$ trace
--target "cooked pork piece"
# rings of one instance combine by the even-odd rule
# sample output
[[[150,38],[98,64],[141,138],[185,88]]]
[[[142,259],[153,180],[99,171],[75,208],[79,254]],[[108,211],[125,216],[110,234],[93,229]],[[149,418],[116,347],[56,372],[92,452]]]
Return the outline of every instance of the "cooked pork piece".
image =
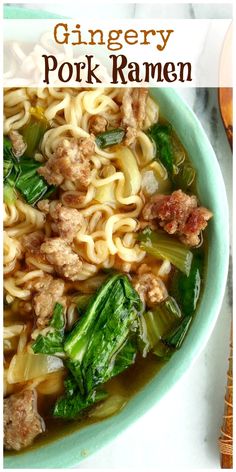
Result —
[[[63,296],[65,284],[63,280],[59,279],[55,279],[50,275],[44,275],[44,277],[39,279],[34,279],[31,283],[31,289],[35,294],[33,300],[33,305],[34,309],[37,319],[37,324],[38,328],[43,328],[47,326],[52,316],[54,307],[57,302],[61,304],[65,307],[66,305],[66,298],[67,297]]]
[[[21,243],[25,251],[32,254],[38,253],[38,252],[43,241],[45,236],[44,237],[44,233],[41,231],[36,231],[29,234],[25,235],[21,238]]]
[[[17,130],[13,130],[9,132],[9,137],[12,143],[12,149],[13,153],[17,158],[21,157],[24,153],[27,147],[27,145],[24,141],[23,137]]]
[[[139,294],[142,301],[150,308],[154,305],[161,302],[167,298],[168,294],[167,290],[163,281],[149,270],[147,266],[143,264],[138,271],[138,275],[133,279],[134,287]],[[146,267],[147,272],[142,271],[142,266]]]
[[[146,114],[146,102],[148,93],[147,89],[143,88],[137,88],[133,89],[127,88],[124,93],[122,100],[122,108],[121,106],[122,118],[121,125],[126,128],[126,133],[124,141],[124,144],[128,146],[132,145],[135,141],[137,136],[137,130],[142,129],[144,121]]]
[[[62,238],[50,238],[41,245],[41,251],[46,257],[49,263],[54,267],[56,272],[62,276],[69,279],[73,281],[79,280],[78,276],[81,270],[82,266],[82,262],[80,258]]]
[[[122,105],[122,121],[123,125],[133,128],[142,128],[146,113],[146,102],[148,94],[148,90],[145,88],[137,88],[133,89],[127,88],[123,94]]]
[[[18,451],[22,448],[26,447],[32,444],[35,438],[40,434],[45,431],[44,421],[37,411],[37,394],[35,389],[26,389],[16,394],[12,394],[8,398],[4,399],[4,445],[5,449]]]
[[[182,241],[190,246],[197,246],[200,241],[200,234],[202,230],[206,228],[208,220],[212,217],[212,213],[206,208],[197,206],[197,199],[195,195],[190,196],[186,194],[181,190],[173,192],[171,195],[154,195],[144,207],[143,214],[144,219],[148,221],[156,220],[163,229],[170,234],[175,234],[180,237],[181,242]]]
[[[46,212],[51,217],[52,221],[51,226],[54,233],[59,235],[63,239],[69,242],[72,242],[81,227],[83,223],[84,219],[82,215],[78,210],[71,208],[65,207],[60,202],[55,200],[51,202],[47,200],[42,200],[38,205],[39,209]]]
[[[134,143],[137,136],[137,129],[133,127],[128,126],[126,130],[125,138],[124,143],[127,146],[129,146],[133,144]]]
[[[182,235],[181,233],[180,240],[185,244],[192,246],[197,246],[200,242],[200,232],[206,228],[209,220],[213,215],[207,208],[203,207],[196,207],[190,214],[182,230]]]
[[[89,131],[90,133],[96,135],[105,132],[107,127],[108,122],[107,121],[103,116],[99,115],[92,115],[89,120]]]
[[[60,185],[67,179],[73,182],[78,181],[81,186],[87,187],[90,181],[90,174],[91,170],[90,165],[90,158],[93,154],[95,149],[95,141],[90,137],[86,138],[80,138],[79,140],[73,139],[72,140],[64,139],[56,149],[54,154],[49,159],[44,166],[40,167],[38,171],[46,180],[49,184]]]

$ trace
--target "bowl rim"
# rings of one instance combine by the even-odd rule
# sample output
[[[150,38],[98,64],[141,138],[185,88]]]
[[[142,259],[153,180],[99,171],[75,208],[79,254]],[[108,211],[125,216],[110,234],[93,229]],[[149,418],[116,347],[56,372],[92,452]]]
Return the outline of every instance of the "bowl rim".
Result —
[[[55,19],[66,18],[66,17],[47,11],[42,10],[38,9],[32,9],[24,7],[15,6],[8,5],[4,5],[3,8],[3,18],[6,19]]]
[[[101,422],[83,428],[49,443],[18,454],[6,457],[4,463],[5,468],[28,468],[35,464],[35,468],[66,468],[75,466],[89,455],[91,455],[114,439],[120,433],[130,426],[162,399],[190,368],[203,350],[215,326],[223,299],[227,279],[229,254],[229,233],[228,206],[225,187],[219,164],[214,151],[206,134],[196,115],[182,97],[172,88],[159,88],[150,87],[150,93],[160,95],[161,100],[167,101],[174,109],[178,107],[178,115],[184,117],[184,122],[189,125],[190,134],[197,146],[204,165],[208,162],[209,172],[214,180],[215,186],[209,185],[209,191],[217,205],[218,217],[222,220],[215,223],[214,245],[218,246],[215,256],[215,267],[220,266],[220,274],[215,272],[214,291],[210,294],[214,296],[213,303],[210,307],[206,306],[208,313],[205,321],[197,319],[197,314],[205,308],[203,300],[197,310],[193,324],[198,325],[198,332],[196,337],[191,330],[182,348],[137,394],[130,399],[127,405],[120,413]],[[42,18],[42,12],[45,18],[60,18],[60,16],[36,10],[4,7],[4,17],[9,17],[6,10],[11,10],[11,18],[17,17],[16,10],[24,10],[24,14],[27,14],[27,18]],[[75,441],[84,433],[87,437],[86,443],[92,442],[87,455],[87,447],[77,448]],[[208,269],[205,278],[209,278]],[[179,137],[179,130],[174,126]],[[183,137],[179,139],[184,142]],[[206,291],[205,287],[203,299]]]

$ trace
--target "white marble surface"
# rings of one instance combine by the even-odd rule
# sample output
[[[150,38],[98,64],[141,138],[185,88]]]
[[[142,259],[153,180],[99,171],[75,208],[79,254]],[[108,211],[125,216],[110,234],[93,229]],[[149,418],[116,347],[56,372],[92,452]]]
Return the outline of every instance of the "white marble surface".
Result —
[[[172,469],[220,469],[217,443],[222,419],[226,377],[231,313],[232,309],[231,294],[231,275],[230,275],[223,305],[214,331],[205,349],[193,367],[165,397],[165,398],[144,416],[122,433],[118,438],[91,457],[86,459],[79,467],[86,469],[115,468],[152,469],[159,470],[163,468]],[[180,92],[197,114],[214,148],[220,164],[225,181],[230,208],[232,201],[232,157],[218,110],[217,91],[214,89],[182,89]],[[116,4],[112,1],[107,5],[105,17],[142,18],[148,17],[207,18],[231,18],[232,10],[230,5],[212,5],[187,4],[183,5],[157,4]],[[75,3],[71,4],[52,4],[37,5],[42,9],[63,15],[78,18],[84,17],[91,13],[91,6],[87,8],[85,4],[81,4],[76,7]],[[98,3],[92,7],[93,17],[100,17],[100,7]],[[102,12],[104,19],[104,8]]]

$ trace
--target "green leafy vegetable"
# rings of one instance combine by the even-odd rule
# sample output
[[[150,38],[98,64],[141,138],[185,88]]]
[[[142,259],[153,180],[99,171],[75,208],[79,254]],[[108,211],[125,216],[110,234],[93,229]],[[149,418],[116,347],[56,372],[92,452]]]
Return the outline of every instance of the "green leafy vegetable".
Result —
[[[60,303],[56,303],[54,307],[52,319],[50,325],[52,327],[59,331],[63,330],[65,325],[64,312],[64,308]]]
[[[4,165],[3,169],[4,171],[4,180],[9,176],[12,170],[14,163],[14,157],[12,153],[12,144],[10,140],[8,138],[4,137],[3,145]]]
[[[44,178],[38,174],[37,170],[42,164],[34,160],[32,157],[45,131],[48,127],[48,123],[44,117],[41,109],[37,107],[31,110],[31,118],[29,123],[22,130],[22,134],[24,139],[27,144],[27,149],[23,157],[18,160],[14,157],[12,150],[12,144],[10,140],[4,137],[4,147],[3,151],[4,155],[4,188],[6,185],[5,194],[5,201],[9,202],[13,201],[14,191],[9,189],[12,187],[17,189],[28,203],[32,205],[42,198],[48,196],[55,191],[55,187],[48,184]]]
[[[64,348],[63,343],[65,322],[64,317],[64,307],[60,304],[56,302],[53,312],[52,318],[50,324],[50,330],[46,335],[39,334],[36,339],[32,346],[34,353],[51,354],[57,354],[64,353]]]
[[[26,201],[28,203],[32,205],[44,197],[48,196],[55,191],[56,187],[48,184],[45,179],[38,174],[37,169],[42,165],[33,159],[23,157],[17,162],[13,156],[11,158],[11,164],[8,157],[6,161],[4,157],[4,171],[5,179],[4,186],[15,188],[19,191]],[[6,189],[6,194],[9,198],[10,191]],[[14,193],[12,189],[12,196]]]
[[[201,277],[203,266],[203,257],[201,253],[195,253],[192,261],[190,273],[189,272],[188,276],[177,271],[174,275],[171,286],[170,291],[176,299],[180,306],[184,315],[187,316],[192,315],[195,309],[200,295],[201,281]]]
[[[91,294],[80,294],[73,296],[73,302],[76,303],[78,311],[81,314],[85,313],[86,310],[91,299]]]
[[[35,342],[33,343],[32,348],[35,354],[38,353],[54,355],[56,355],[64,352],[63,348],[62,337],[57,331],[52,331],[54,332],[49,332],[44,336],[40,334],[38,336]]]
[[[39,147],[40,142],[48,128],[49,128],[49,124],[44,115],[42,107],[35,107],[30,110],[31,114],[30,121],[22,129],[22,134],[24,141],[27,145],[26,150],[24,154],[25,157],[33,157],[35,152]]]
[[[156,150],[156,156],[162,163],[166,169],[175,187],[185,190],[193,183],[196,173],[190,162],[185,160],[185,154],[181,146],[173,135],[172,126],[169,124],[162,124],[156,123],[150,127],[147,131],[148,136],[152,139],[155,144]]]
[[[12,143],[10,139],[4,136],[3,141],[3,146],[4,158],[8,158],[7,157],[11,158],[13,154],[12,153]]]
[[[147,132],[148,136],[152,139],[155,144],[156,148],[156,157],[160,160],[167,170],[169,175],[172,176],[174,169],[174,156],[172,140],[172,126],[169,124],[162,124],[156,123],[149,128]]]
[[[105,148],[111,146],[116,145],[121,143],[125,135],[125,133],[124,129],[120,128],[116,128],[99,134],[96,137],[96,142],[97,146],[101,148]]]
[[[179,349],[181,346],[185,338],[190,326],[192,320],[192,316],[187,316],[182,320],[181,324],[165,337],[164,336],[163,342],[169,347],[175,349]]]
[[[152,351],[156,356],[164,361],[165,361],[169,360],[174,351],[174,350],[169,347],[168,345],[163,342],[163,340],[160,340],[154,347]]]
[[[8,138],[4,137],[3,147],[4,167],[4,182],[11,186],[14,186],[16,182],[20,172],[18,166],[18,162],[14,155],[13,156],[12,148],[12,144],[10,140]]]
[[[69,374],[65,380],[64,379],[65,392],[67,396],[73,396],[76,392],[78,390],[78,386],[74,377],[72,376],[74,375]]]
[[[3,164],[3,169],[4,185],[3,192],[4,202],[8,204],[13,204],[16,198],[16,193],[14,189],[15,183],[17,179],[19,174],[19,170],[17,168],[17,162],[12,152],[12,143],[8,138],[4,137],[3,144],[3,155],[4,159]]]
[[[112,372],[115,364],[115,360],[128,339],[132,330],[137,329],[137,316],[142,306],[141,300],[126,276],[118,274],[112,277],[106,282],[102,286],[90,303],[85,314],[68,336],[65,343],[64,348],[70,362],[70,366],[80,387],[81,393],[89,394],[98,385],[106,381],[113,376]]]
[[[66,388],[66,394],[61,398],[57,400],[54,406],[53,412],[53,416],[69,420],[73,419],[77,419],[82,416],[85,410],[94,404],[101,401],[107,397],[108,393],[102,390],[92,392],[87,398],[82,397],[71,377],[70,377],[65,386]]]
[[[177,303],[174,298],[169,296],[166,300],[156,306],[154,310],[146,312],[140,317],[140,332],[141,342],[140,346],[142,351],[145,357],[147,352],[151,350],[160,357],[166,356],[169,350],[162,342],[163,338],[175,328],[178,326],[182,318],[181,311]]]
[[[4,137],[4,189],[5,187],[4,196],[4,201],[8,202],[12,202],[15,195],[14,188],[18,190],[27,202],[32,205],[44,197],[48,196],[55,191],[55,187],[48,184],[44,178],[38,174],[37,170],[42,164],[33,159],[24,157],[22,157],[18,162],[13,155],[11,150],[12,148],[10,140]],[[9,190],[11,186],[12,190]]]
[[[192,259],[192,252],[185,246],[183,244],[172,237],[161,231],[153,231],[149,228],[147,228],[138,235],[138,240],[141,241],[141,247],[149,254],[153,255],[153,256],[163,260],[167,259],[184,274],[188,275],[190,271]]]
[[[49,185],[43,177],[38,174],[37,170],[42,164],[38,162],[33,159],[27,158],[21,158],[18,164],[19,170],[20,173],[15,185],[17,189],[23,196],[28,203],[32,205],[47,195],[48,196],[55,191],[55,186]]]
[[[14,189],[11,185],[7,184],[4,184],[3,191],[3,198],[5,203],[9,205],[13,204],[15,202],[16,198],[16,193]]]
[[[116,376],[122,372],[130,366],[135,362],[136,355],[137,353],[137,347],[135,342],[129,339],[121,350],[116,356],[114,366],[111,372],[112,377]]]
[[[80,393],[82,396],[86,396],[82,372],[81,365],[80,361],[76,360],[66,359],[66,365],[68,369],[69,369],[75,380],[79,389]]]

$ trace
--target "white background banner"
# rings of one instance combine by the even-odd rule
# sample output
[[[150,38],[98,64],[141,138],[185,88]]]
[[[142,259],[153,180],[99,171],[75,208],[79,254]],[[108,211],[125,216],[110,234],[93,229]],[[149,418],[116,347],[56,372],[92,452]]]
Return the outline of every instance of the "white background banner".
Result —
[[[232,87],[231,19],[184,19],[178,20],[172,19],[96,20],[77,20],[4,20],[4,86],[79,86],[129,86],[188,87]],[[221,59],[223,48],[227,53],[223,64]]]

